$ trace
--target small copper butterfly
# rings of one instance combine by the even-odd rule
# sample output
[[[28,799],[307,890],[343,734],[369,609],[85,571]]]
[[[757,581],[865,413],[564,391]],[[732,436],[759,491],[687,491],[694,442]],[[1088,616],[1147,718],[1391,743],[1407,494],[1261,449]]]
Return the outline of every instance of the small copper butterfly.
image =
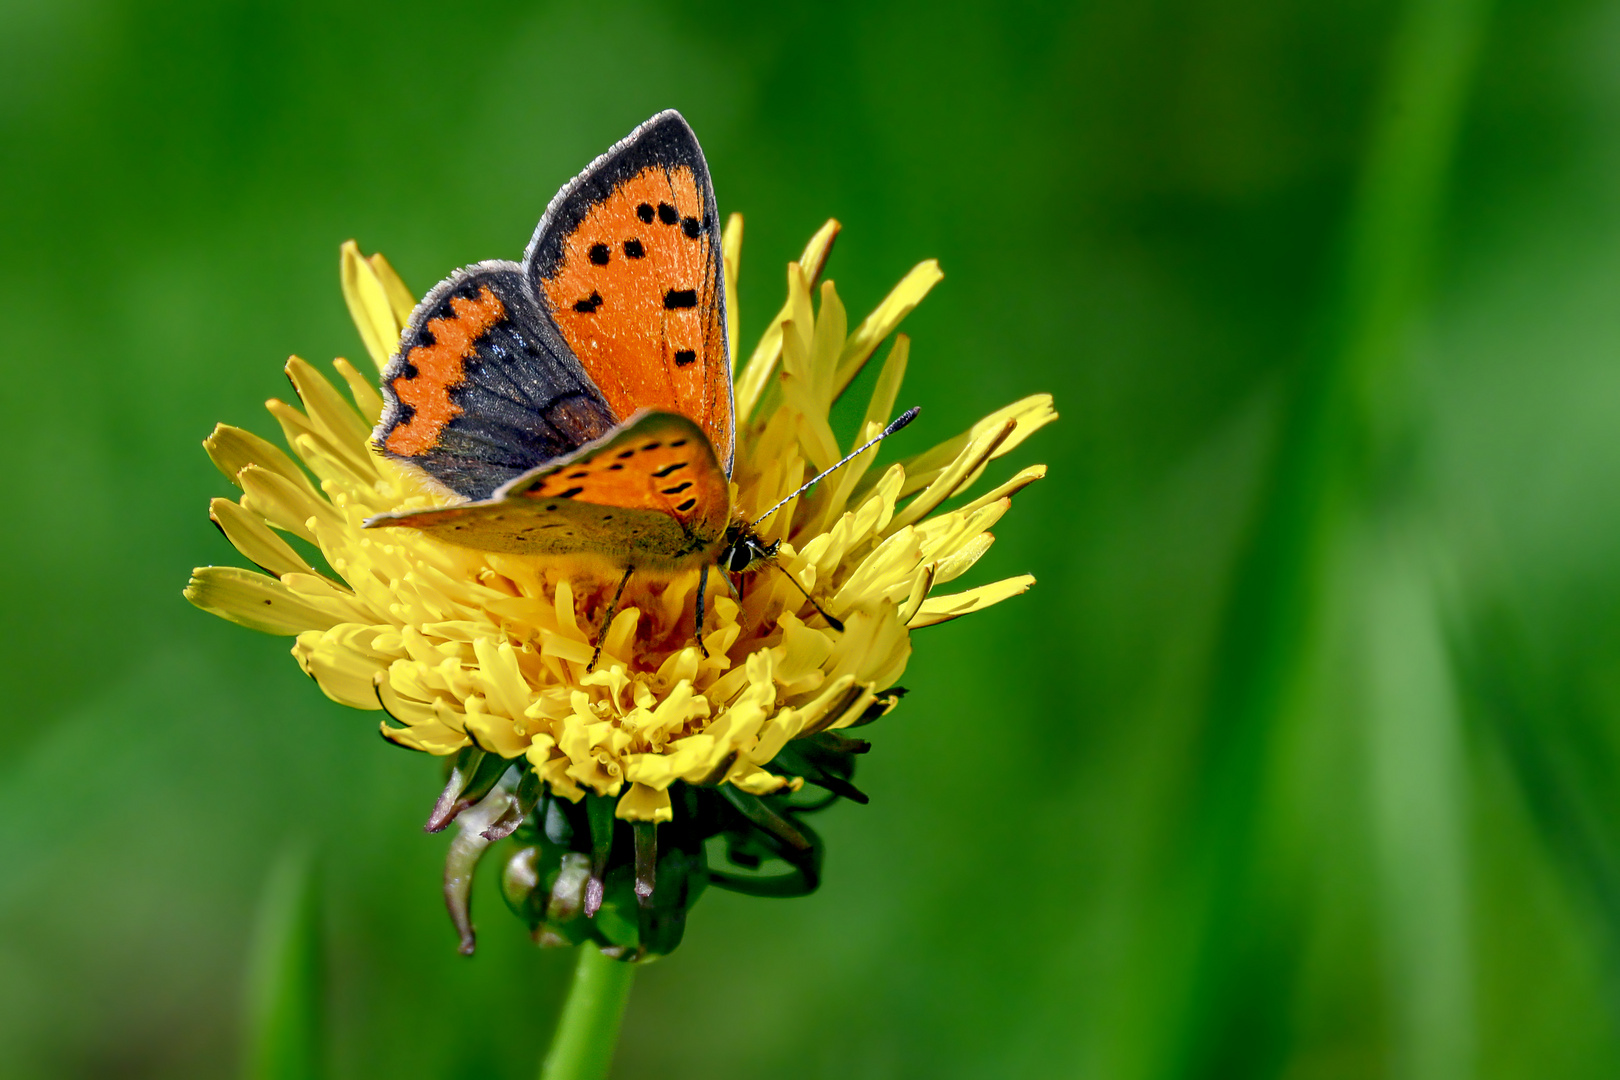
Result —
[[[701,568],[696,617],[700,649],[709,568],[740,574],[772,560],[778,545],[765,545],[748,521],[734,520],[729,483],[736,437],[719,222],[708,169],[695,135],[680,113],[669,109],[643,123],[556,193],[519,263],[488,260],[457,271],[430,290],[414,311],[381,380],[385,408],[371,440],[380,453],[418,468],[466,502],[438,509],[382,515],[367,520],[367,527],[410,527],[463,547],[536,556],[594,553],[624,570],[603,626],[607,626],[634,570],[670,572]],[[916,416],[912,409],[877,437],[883,438]]]

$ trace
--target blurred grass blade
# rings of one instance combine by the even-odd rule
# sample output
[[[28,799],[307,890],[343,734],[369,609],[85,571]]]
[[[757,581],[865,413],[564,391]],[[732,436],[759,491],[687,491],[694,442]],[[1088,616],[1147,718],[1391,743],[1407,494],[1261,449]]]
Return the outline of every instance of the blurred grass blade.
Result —
[[[323,1075],[321,1029],[324,967],[322,956],[318,883],[313,852],[302,845],[287,850],[273,867],[263,893],[254,936],[247,983],[247,1042],[244,1074],[247,1080],[315,1080]]]
[[[1183,988],[1170,990],[1167,1059],[1155,1073],[1194,1076],[1259,1075],[1286,1061],[1303,929],[1278,913],[1305,917],[1291,871],[1281,869],[1266,822],[1299,818],[1323,807],[1267,804],[1279,796],[1274,771],[1308,725],[1320,722],[1324,685],[1312,683],[1325,626],[1342,612],[1327,611],[1336,563],[1346,552],[1347,527],[1361,516],[1381,441],[1406,418],[1407,339],[1419,308],[1447,171],[1485,17],[1484,0],[1408,0],[1398,19],[1366,156],[1316,337],[1288,397],[1276,450],[1250,535],[1239,557],[1215,650],[1198,756],[1203,771],[1187,812],[1187,842],[1172,855],[1184,863],[1176,894],[1186,897],[1197,928]]]
[[[1360,592],[1364,606],[1363,647],[1368,660],[1367,744],[1389,992],[1394,1011],[1394,1076],[1464,1078],[1474,1072],[1473,966],[1469,944],[1467,808],[1464,758],[1453,669],[1441,625],[1433,579],[1424,562],[1424,544],[1397,526],[1369,546]]]

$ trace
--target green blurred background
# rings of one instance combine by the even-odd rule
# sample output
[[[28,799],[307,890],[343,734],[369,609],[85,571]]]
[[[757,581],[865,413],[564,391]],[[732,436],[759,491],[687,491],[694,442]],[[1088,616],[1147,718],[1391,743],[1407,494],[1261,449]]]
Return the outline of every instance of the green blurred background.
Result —
[[[286,355],[364,357],[336,286],[340,241],[384,251],[418,292],[466,261],[517,256],[555,187],[656,108],[680,107],[703,139],[723,211],[747,214],[740,308],[749,342],[783,295],[783,266],[827,215],[846,225],[828,272],[858,314],[922,257],[938,256],[948,277],[909,321],[915,446],[954,434],[995,404],[1051,390],[1064,417],[1013,457],[1052,472],[1020,498],[974,581],[1031,570],[1039,586],[987,614],[919,633],[904,707],[877,727],[859,779],[873,800],[821,818],[830,851],[822,890],[797,902],[707,894],[679,953],[638,976],[616,1073],[625,1077],[1609,1077],[1620,1074],[1620,23],[1613,0],[1084,1],[1072,4],[607,5],[9,0],[0,5],[0,271],[8,301],[0,396],[8,421],[0,657],[0,1073],[8,1077],[214,1077],[240,1070],[255,923],[289,850],[317,851],[326,1066],[332,1077],[529,1077],[549,1037],[571,957],[535,951],[489,887],[476,899],[480,952],[460,958],[436,888],[446,838],[421,834],[438,767],[380,742],[374,717],[331,704],[294,667],[287,646],[193,611],[178,595],[192,565],[236,561],[206,519],[206,499],[228,489],[197,445],[218,419],[268,432]]]

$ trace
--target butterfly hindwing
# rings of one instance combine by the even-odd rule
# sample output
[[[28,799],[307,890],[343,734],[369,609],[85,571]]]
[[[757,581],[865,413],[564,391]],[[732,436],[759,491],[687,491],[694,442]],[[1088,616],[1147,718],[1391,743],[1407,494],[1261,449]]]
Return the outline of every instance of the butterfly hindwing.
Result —
[[[712,558],[728,524],[729,490],[727,478],[704,430],[683,415],[645,411],[601,440],[510,480],[488,500],[434,510],[385,515],[368,520],[367,526],[407,526],[464,546],[522,554],[595,554],[622,565],[680,569]]]
[[[679,113],[667,111],[650,119],[594,162],[552,200],[525,254],[524,266],[535,294],[614,413],[625,418],[642,408],[677,413],[693,419],[711,441],[727,476],[733,460],[734,426],[730,360],[727,351],[720,226],[708,170],[694,134]]]
[[[410,317],[397,353],[381,376],[385,408],[372,440],[385,455],[416,465],[457,495],[484,500],[507,480],[603,436],[619,421],[537,302],[520,266],[509,262],[485,262],[457,272],[430,291]]]

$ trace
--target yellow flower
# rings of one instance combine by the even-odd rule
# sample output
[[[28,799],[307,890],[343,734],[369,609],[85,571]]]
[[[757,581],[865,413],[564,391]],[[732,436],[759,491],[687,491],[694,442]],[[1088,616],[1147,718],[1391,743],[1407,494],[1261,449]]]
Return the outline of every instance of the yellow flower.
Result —
[[[697,575],[635,575],[594,670],[586,669],[616,578],[586,563],[503,555],[455,547],[408,529],[368,530],[361,523],[376,513],[444,504],[445,492],[368,446],[383,403],[372,380],[343,359],[333,362],[349,401],[310,364],[294,356],[285,368],[304,409],[274,399],[268,404],[297,460],[248,431],[221,424],[204,443],[212,459],[243,494],[212,500],[211,517],[235,547],[261,570],[199,567],[184,594],[199,607],[249,628],[296,637],[293,655],[330,698],[355,708],[386,711],[382,735],[401,746],[443,756],[472,747],[506,760],[526,759],[550,793],[575,801],[588,792],[617,798],[616,816],[641,823],[671,820],[671,784],[728,784],[756,796],[803,782],[765,768],[790,741],[870,719],[892,707],[914,631],[970,613],[1024,591],[1034,579],[1024,575],[957,592],[940,592],[985,554],[1012,494],[1045,473],[1036,465],[949,511],[941,506],[976,483],[988,465],[1055,417],[1049,395],[1037,395],[998,410],[955,438],[877,471],[874,447],[762,524],[763,539],[782,541],[778,563],[845,625],[842,634],[827,628],[789,581],[770,569],[750,576],[739,602],[720,589],[706,628],[707,659],[691,637]],[[736,378],[736,506],[758,513],[841,456],[828,411],[875,351],[942,276],[934,261],[922,262],[852,331],[831,281],[815,285],[839,225],[830,221],[788,269],[788,297]],[[396,347],[415,300],[382,256],[362,257],[352,242],[343,247],[341,285],[362,338],[379,371]],[[894,414],[910,343],[901,333],[884,358],[855,445],[877,433]],[[743,225],[733,215],[724,236],[732,356],[738,356],[736,275]],[[331,573],[318,569],[283,534],[314,545]]]

